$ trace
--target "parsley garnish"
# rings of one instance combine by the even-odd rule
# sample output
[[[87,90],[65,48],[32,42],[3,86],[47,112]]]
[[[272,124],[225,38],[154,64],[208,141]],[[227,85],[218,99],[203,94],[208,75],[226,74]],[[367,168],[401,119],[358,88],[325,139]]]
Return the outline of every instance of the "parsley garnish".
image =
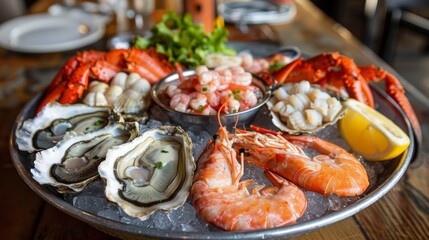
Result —
[[[94,125],[94,126],[98,126],[102,124],[103,122],[103,120],[99,120],[95,122]]]
[[[216,27],[211,33],[205,34],[202,24],[194,24],[191,14],[185,14],[183,17],[178,15],[173,10],[163,16],[162,21],[152,27],[151,30],[152,35],[148,38],[138,37],[134,41],[133,45],[143,49],[150,47],[155,47],[157,52],[167,55],[169,61],[176,63],[178,62],[189,68],[192,68],[204,64],[207,55],[211,53],[221,53],[227,55],[234,55],[237,53],[233,49],[225,44],[227,40],[228,34],[227,29],[222,27]]]
[[[157,162],[156,165],[157,170],[158,169],[162,169],[163,167],[163,163],[161,162]]]
[[[278,60],[275,60],[273,64],[271,66],[270,64],[269,70],[272,71],[277,71],[281,69],[286,65],[284,64],[280,64]]]

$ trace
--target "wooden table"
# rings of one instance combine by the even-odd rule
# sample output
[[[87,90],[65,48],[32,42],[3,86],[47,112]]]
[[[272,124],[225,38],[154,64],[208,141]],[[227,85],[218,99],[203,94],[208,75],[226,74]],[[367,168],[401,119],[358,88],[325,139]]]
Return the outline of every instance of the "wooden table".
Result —
[[[0,129],[0,188],[2,192],[0,200],[3,215],[0,219],[0,235],[2,239],[113,239],[113,238],[71,217],[43,201],[20,179],[12,164],[9,152],[9,134],[16,117],[23,105],[46,86],[60,67],[73,52],[46,54],[19,54],[0,49]],[[423,144],[418,159],[411,165],[402,179],[390,192],[377,202],[361,212],[351,217],[303,236],[297,239],[429,239],[429,188],[428,184],[429,162],[427,145]],[[358,64],[376,64],[393,71],[372,52],[360,43],[345,29],[325,16],[307,0],[296,0],[297,14],[292,23],[267,27],[270,37],[279,40],[282,45],[295,45],[310,56],[326,51],[338,51],[355,59]],[[427,99],[412,86],[401,78],[402,82],[422,124],[424,144],[429,134],[429,104]],[[231,35],[234,39],[255,39],[261,36],[239,36],[233,31]],[[87,47],[99,49],[104,48],[104,40]]]

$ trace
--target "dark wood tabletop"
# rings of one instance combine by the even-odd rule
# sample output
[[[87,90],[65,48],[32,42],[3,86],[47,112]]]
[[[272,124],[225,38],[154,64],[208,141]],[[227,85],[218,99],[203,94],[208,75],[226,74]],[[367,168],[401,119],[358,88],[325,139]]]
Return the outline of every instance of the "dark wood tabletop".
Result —
[[[339,51],[355,60],[359,65],[374,64],[381,66],[397,75],[407,90],[407,95],[415,109],[423,129],[423,143],[420,147],[418,158],[413,161],[400,181],[382,198],[364,210],[352,216],[328,226],[302,236],[297,239],[429,239],[429,163],[427,137],[429,133],[429,100],[368,49],[353,37],[350,32],[326,16],[310,2],[306,0],[296,0],[297,14],[291,23],[265,26],[252,26],[249,34],[244,35],[231,28],[230,36],[232,40],[264,40],[277,41],[284,46],[296,46],[310,56],[325,52]],[[28,187],[18,174],[12,162],[9,150],[9,137],[17,116],[26,103],[45,88],[58,70],[75,51],[45,54],[25,54],[0,49],[0,181],[0,188],[2,192],[0,200],[3,215],[0,219],[0,235],[2,239],[116,239],[92,227],[83,222],[72,217],[44,201]],[[102,40],[84,49],[104,49],[107,36]],[[53,1],[42,1],[31,10],[38,13]]]

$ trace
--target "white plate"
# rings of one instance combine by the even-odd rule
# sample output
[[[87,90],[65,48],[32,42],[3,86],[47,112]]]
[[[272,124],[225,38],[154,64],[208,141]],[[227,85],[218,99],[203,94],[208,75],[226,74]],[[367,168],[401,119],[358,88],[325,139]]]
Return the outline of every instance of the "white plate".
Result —
[[[0,26],[0,46],[6,49],[15,51],[31,53],[43,53],[70,50],[85,46],[95,42],[101,38],[104,34],[105,28],[96,21],[92,21],[91,18],[79,17],[81,18],[73,18],[66,16],[52,16],[48,14],[36,14],[16,18],[6,22]]]
[[[285,23],[289,22],[293,19],[296,14],[296,8],[294,3],[284,4],[280,6],[266,1],[262,1],[240,2],[234,1],[224,3],[219,6],[219,11],[220,15],[224,17],[225,22],[229,23],[244,24],[268,24]]]

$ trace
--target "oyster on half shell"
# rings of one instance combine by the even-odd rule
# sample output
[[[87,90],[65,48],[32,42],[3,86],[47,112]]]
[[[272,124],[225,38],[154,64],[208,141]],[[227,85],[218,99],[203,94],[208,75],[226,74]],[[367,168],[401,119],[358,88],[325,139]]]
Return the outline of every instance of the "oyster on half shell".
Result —
[[[108,107],[90,107],[83,104],[64,105],[54,102],[47,105],[36,117],[25,121],[16,133],[16,141],[19,149],[23,151],[33,152],[51,148],[65,137],[69,132],[82,133],[86,133],[98,130],[103,128],[109,124],[109,118],[115,118]]]
[[[143,220],[147,218],[158,209],[167,210],[174,209],[181,206],[186,200],[189,194],[195,169],[195,165],[192,153],[192,143],[190,138],[181,127],[163,126],[162,127],[144,132],[141,136],[128,143],[115,147],[108,151],[106,159],[99,166],[99,174],[106,182],[105,194],[110,201],[115,202],[130,216],[137,217]]]
[[[98,177],[98,166],[105,158],[108,150],[112,147],[131,141],[138,134],[137,126],[133,125],[130,131],[125,124],[115,123],[99,130],[84,134],[73,133],[70,137],[61,141],[54,147],[41,151],[36,154],[36,159],[34,163],[34,167],[31,171],[33,178],[41,184],[48,184],[56,187],[60,193],[72,191],[81,191],[85,186]]]

